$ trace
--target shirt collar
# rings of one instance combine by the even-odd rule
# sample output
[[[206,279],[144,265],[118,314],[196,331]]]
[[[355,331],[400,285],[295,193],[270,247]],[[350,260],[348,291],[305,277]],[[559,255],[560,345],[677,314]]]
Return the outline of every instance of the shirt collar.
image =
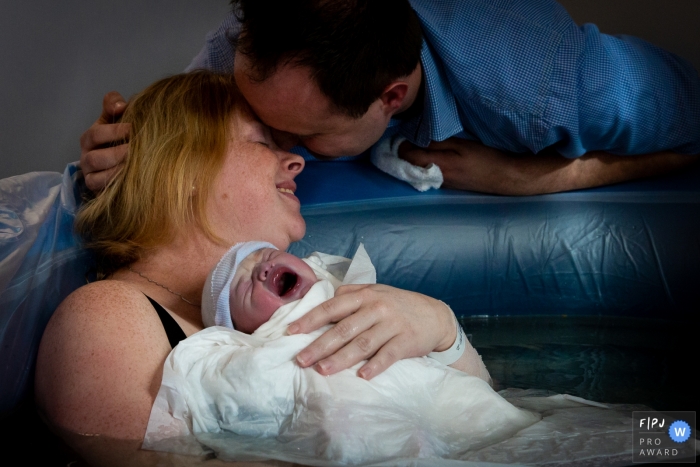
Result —
[[[442,141],[463,131],[463,127],[459,116],[457,103],[453,94],[448,80],[445,76],[441,63],[436,61],[428,43],[424,39],[421,51],[422,78],[425,88],[423,109],[422,113],[408,120],[400,121],[393,119],[391,126],[398,126],[401,134],[414,144],[424,147],[428,146],[431,141]]]

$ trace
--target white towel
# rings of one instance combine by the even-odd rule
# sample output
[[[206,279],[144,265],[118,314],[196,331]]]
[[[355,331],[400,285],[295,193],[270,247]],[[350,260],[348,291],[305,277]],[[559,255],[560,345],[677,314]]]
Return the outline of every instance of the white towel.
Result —
[[[398,157],[398,150],[399,146],[406,138],[399,135],[395,135],[383,139],[374,146],[371,153],[371,160],[374,165],[384,172],[389,174],[412,185],[417,190],[423,192],[431,188],[439,189],[443,182],[443,176],[440,168],[436,165],[432,163],[425,168],[414,165]]]

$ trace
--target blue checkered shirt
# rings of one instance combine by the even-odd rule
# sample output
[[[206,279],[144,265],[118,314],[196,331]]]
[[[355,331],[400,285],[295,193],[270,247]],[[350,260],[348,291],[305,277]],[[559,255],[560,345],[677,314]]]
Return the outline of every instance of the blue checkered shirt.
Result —
[[[478,141],[495,148],[516,153],[533,152],[552,147],[566,157],[579,157],[588,151],[601,150],[616,154],[642,154],[665,150],[688,154],[700,154],[700,76],[689,62],[635,37],[603,35],[592,23],[578,27],[562,6],[550,0],[410,0],[422,25],[424,36],[421,58],[425,88],[423,113],[407,121],[394,120],[387,131],[401,133],[420,147],[455,136]],[[217,29],[209,34],[204,48],[187,69],[206,68],[221,72],[231,72],[235,55],[230,39],[236,39],[240,27],[232,14]]]

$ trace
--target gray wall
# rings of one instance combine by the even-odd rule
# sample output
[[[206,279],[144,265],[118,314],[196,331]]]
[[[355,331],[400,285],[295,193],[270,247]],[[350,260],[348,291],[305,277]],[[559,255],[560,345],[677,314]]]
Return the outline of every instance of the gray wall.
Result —
[[[100,114],[103,94],[116,89],[127,98],[157,79],[183,70],[202,47],[207,31],[216,27],[229,10],[228,0],[13,0],[0,0],[0,151],[0,178],[38,170],[62,171],[67,163],[80,158],[79,137]]]
[[[102,97],[106,91],[117,90],[127,97],[158,78],[181,71],[202,46],[206,32],[217,26],[228,10],[228,0],[62,0],[1,0],[0,5],[0,171],[0,178],[38,170],[62,171],[66,163],[79,159],[79,135],[99,116]],[[700,69],[700,0],[673,0],[669,2],[658,0],[563,0],[576,22],[595,22],[606,32],[638,35],[689,59]]]

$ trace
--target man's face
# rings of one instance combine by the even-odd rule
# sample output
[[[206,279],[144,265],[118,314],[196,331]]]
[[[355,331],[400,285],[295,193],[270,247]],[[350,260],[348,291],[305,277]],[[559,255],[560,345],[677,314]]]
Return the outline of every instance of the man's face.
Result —
[[[250,62],[245,55],[238,53],[235,58],[234,77],[242,93],[260,120],[275,130],[289,134],[312,152],[323,156],[334,157],[357,155],[363,152],[381,138],[392,116],[377,98],[365,114],[359,118],[352,118],[336,109],[330,101],[321,91],[311,76],[308,68],[290,65],[281,67],[265,81],[257,82],[250,79],[248,73]]]

